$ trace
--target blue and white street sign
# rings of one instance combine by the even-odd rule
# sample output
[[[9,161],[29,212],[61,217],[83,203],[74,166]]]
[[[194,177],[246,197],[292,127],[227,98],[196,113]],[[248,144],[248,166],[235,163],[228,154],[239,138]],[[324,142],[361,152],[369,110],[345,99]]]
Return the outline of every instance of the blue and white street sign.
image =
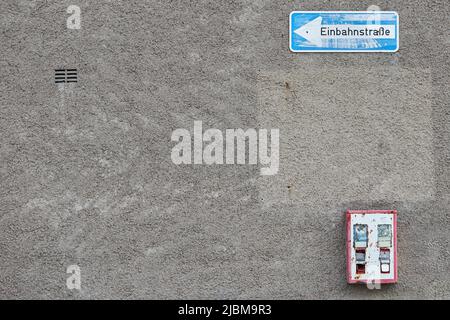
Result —
[[[397,12],[387,11],[363,11],[359,12],[355,11],[295,11],[290,13],[290,50],[294,52],[394,52],[398,50],[399,46],[399,18]]]

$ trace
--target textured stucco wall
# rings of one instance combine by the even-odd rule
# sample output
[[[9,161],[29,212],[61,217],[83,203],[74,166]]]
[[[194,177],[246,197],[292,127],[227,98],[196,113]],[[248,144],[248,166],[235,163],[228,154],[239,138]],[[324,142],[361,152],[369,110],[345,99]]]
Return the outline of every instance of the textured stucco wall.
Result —
[[[98,0],[30,1],[4,0],[0,2],[0,134],[1,138],[0,253],[0,298],[41,298],[76,299],[103,298],[269,298],[292,299],[315,298],[450,298],[450,217],[450,101],[449,78],[450,65],[449,8],[447,0],[410,0],[388,1],[332,0],[288,1],[261,0],[241,1]],[[364,10],[371,5],[400,13],[400,50],[396,53],[362,54],[292,54],[288,48],[288,16],[292,10]],[[276,176],[261,176],[257,165],[177,166],[171,162],[171,132],[177,128],[192,128],[194,120],[202,120],[204,128],[280,128],[280,170]],[[399,213],[399,283],[374,290],[345,283],[345,209],[397,209]],[[59,88],[53,83],[54,68],[78,68],[79,82]],[[73,263],[81,267],[82,291],[71,291],[66,288],[66,268]],[[66,7],[72,3],[82,8],[82,30],[66,29]]]

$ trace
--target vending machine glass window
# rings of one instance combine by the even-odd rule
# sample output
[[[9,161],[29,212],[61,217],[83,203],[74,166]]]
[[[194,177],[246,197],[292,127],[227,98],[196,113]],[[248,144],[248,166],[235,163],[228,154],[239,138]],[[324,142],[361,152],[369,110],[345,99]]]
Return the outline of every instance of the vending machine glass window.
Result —
[[[355,248],[366,248],[368,244],[368,226],[364,224],[358,224],[354,225],[354,244]]]

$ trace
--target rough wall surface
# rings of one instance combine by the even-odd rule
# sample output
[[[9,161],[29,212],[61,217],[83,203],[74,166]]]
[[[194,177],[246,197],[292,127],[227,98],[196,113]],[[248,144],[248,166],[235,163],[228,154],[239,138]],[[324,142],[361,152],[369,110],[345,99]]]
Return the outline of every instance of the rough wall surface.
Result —
[[[0,127],[1,133],[0,258],[0,298],[77,299],[120,298],[211,298],[324,299],[359,298],[450,298],[450,150],[450,66],[449,3],[445,0],[405,0],[393,1],[337,0],[284,1],[262,0],[241,1],[97,0],[31,1],[4,0],[0,2]],[[347,54],[292,54],[288,48],[288,16],[292,10],[365,10],[371,5],[400,13],[400,49],[397,53]],[[204,128],[280,128],[280,170],[276,176],[261,176],[256,165],[174,165],[171,160],[171,133],[177,128],[192,128],[195,119],[203,121]],[[399,283],[374,290],[345,283],[345,209],[397,209],[399,213]],[[54,83],[54,70],[58,68],[78,68],[79,83],[60,86]],[[66,289],[66,267],[73,264],[81,266],[82,290]],[[81,30],[66,29],[67,7],[73,3],[82,8]]]

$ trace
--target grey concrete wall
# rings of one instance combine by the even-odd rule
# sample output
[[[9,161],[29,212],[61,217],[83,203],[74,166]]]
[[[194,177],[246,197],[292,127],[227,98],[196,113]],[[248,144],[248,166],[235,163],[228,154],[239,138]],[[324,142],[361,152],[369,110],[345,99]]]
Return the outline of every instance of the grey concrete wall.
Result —
[[[449,253],[450,164],[449,9],[448,0],[349,1],[282,1],[264,0],[236,1],[100,0],[28,1],[4,0],[0,2],[1,44],[0,75],[1,184],[0,207],[0,298],[79,299],[114,298],[276,298],[283,299],[400,298],[450,298]],[[292,10],[364,10],[370,5],[377,5],[383,10],[396,10],[400,16],[400,50],[396,53],[360,54],[292,54],[288,48],[288,16]],[[175,166],[171,160],[171,132],[177,128],[192,128],[194,120],[202,120],[204,128],[280,128],[280,170],[276,176],[261,176],[257,165]],[[399,283],[374,290],[345,283],[345,209],[397,209],[399,213]],[[58,88],[53,79],[55,68],[78,68],[79,82]],[[66,267],[72,264],[81,266],[82,291],[66,289]],[[66,7],[72,3],[82,8],[82,29],[66,29]]]

